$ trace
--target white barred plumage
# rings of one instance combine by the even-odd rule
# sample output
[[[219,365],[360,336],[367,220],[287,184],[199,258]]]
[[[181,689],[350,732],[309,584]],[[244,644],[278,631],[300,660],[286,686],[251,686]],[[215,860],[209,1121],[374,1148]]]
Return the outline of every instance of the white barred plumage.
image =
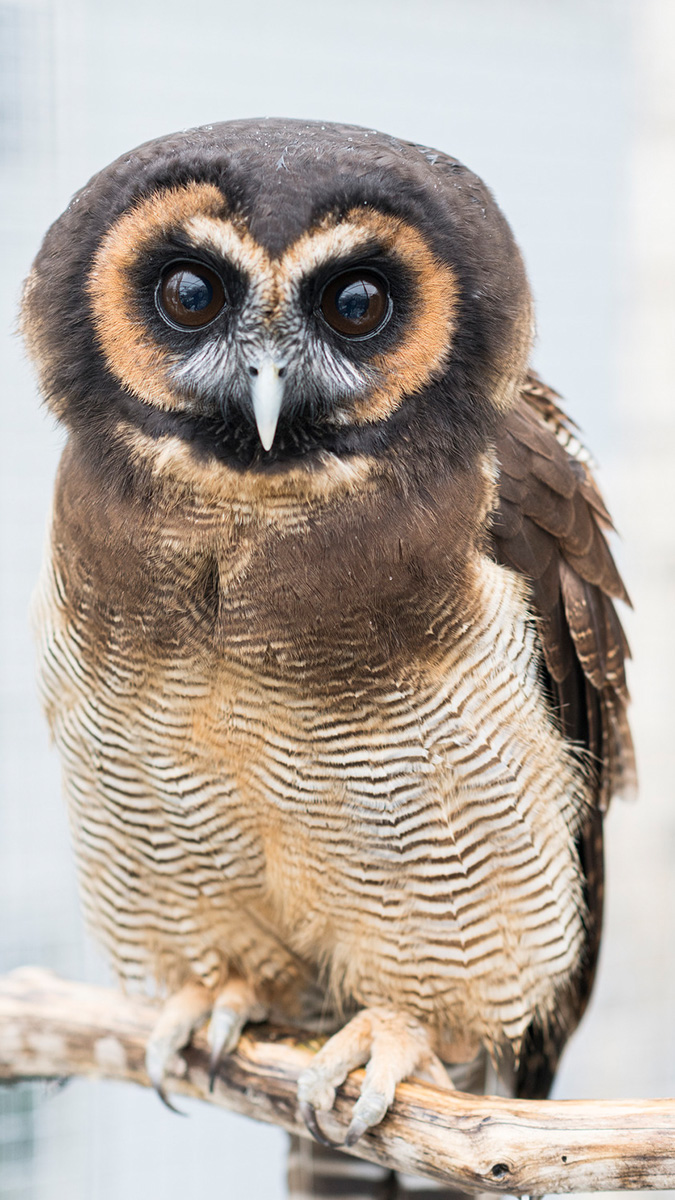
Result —
[[[586,795],[579,774],[548,717],[536,671],[535,631],[520,583],[502,568],[480,559],[475,610],[464,611],[461,623],[441,612],[431,621],[430,660],[397,667],[361,659],[364,650],[345,633],[343,669],[328,680],[322,668],[291,660],[292,642],[273,644],[278,670],[260,669],[267,647],[233,624],[227,655],[160,662],[134,673],[142,648],[130,642],[119,651],[88,647],[86,630],[60,602],[50,570],[43,600],[45,701],[65,760],[86,908],[124,978],[179,986],[191,971],[212,987],[224,980],[227,954],[244,939],[254,962],[236,950],[246,974],[293,970],[291,954],[327,965],[327,987],[335,1005],[382,1003],[382,996],[465,1040],[518,1044],[534,1012],[549,1013],[580,952],[584,915],[579,869],[570,838],[580,824]],[[273,938],[266,961],[261,962],[256,905]],[[227,766],[245,764],[244,777]]]

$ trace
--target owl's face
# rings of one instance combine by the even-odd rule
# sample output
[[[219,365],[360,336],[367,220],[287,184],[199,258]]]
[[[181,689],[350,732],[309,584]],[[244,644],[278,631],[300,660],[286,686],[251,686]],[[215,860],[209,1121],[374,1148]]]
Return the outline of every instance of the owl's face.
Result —
[[[437,261],[423,236],[406,221],[380,211],[353,207],[345,213],[326,212],[283,251],[275,255],[251,235],[246,222],[212,183],[191,182],[182,187],[162,189],[123,215],[103,237],[86,284],[97,336],[108,368],[118,381],[149,407],[210,423],[218,450],[247,465],[260,458],[276,462],[334,442],[339,431],[385,419],[396,410],[405,394],[422,388],[443,370],[451,343],[458,288],[452,269]]]
[[[371,454],[434,432],[452,454],[483,443],[497,412],[510,404],[525,366],[531,332],[530,299],[520,258],[505,221],[481,182],[451,159],[359,129],[286,122],[233,122],[152,142],[95,177],[50,231],[26,288],[25,327],[42,369],[44,387],[53,407],[98,455],[147,440],[179,439],[185,452],[231,472],[282,473],[290,467]]]

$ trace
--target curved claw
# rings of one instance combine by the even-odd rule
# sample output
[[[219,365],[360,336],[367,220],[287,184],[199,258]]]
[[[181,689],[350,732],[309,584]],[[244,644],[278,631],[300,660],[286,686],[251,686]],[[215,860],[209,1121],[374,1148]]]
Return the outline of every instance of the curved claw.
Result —
[[[217,1070],[222,1056],[231,1052],[237,1045],[243,1028],[248,1017],[248,1011],[239,1012],[231,1007],[214,1007],[209,1028],[208,1039],[210,1046],[209,1079],[209,1092],[213,1091]]]
[[[214,1084],[219,1063],[222,1057],[234,1051],[239,1041],[243,1029],[247,1022],[264,1020],[267,1014],[267,1007],[259,1002],[250,984],[243,980],[235,977],[227,982],[218,995],[213,1006],[208,1032],[208,1040],[210,1048],[209,1083],[209,1090],[213,1091]]]
[[[217,1073],[220,1060],[220,1053],[216,1053],[212,1051],[209,1062],[208,1083],[208,1089],[209,1093],[213,1093]]]
[[[361,1117],[354,1117],[351,1122],[346,1135],[344,1145],[350,1147],[354,1145],[371,1126],[370,1123]]]
[[[162,1084],[153,1082],[154,1089],[159,1098],[168,1110],[169,1110],[173,1113],[182,1117],[187,1117],[188,1115],[184,1110],[178,1109],[168,1097]]]
[[[329,1148],[339,1148],[343,1143],[330,1139],[321,1129],[318,1123],[315,1107],[307,1101],[299,1101],[299,1112],[308,1130],[319,1144]]]
[[[360,1097],[355,1106],[352,1118],[345,1140],[345,1145],[353,1146],[367,1130],[378,1124],[383,1118],[393,1097],[368,1085],[368,1079]]]
[[[169,1065],[174,1055],[187,1045],[193,1033],[207,1017],[212,1008],[212,994],[207,988],[195,981],[191,981],[170,997],[163,1007],[147,1043],[145,1059],[147,1072],[151,1082],[162,1102],[175,1114],[186,1116],[170,1102],[165,1092],[165,1079]]]
[[[175,1107],[165,1091],[164,1080],[166,1065],[164,1058],[158,1054],[153,1053],[154,1047],[149,1046],[146,1055],[146,1069],[152,1085],[156,1093],[162,1102],[169,1110],[177,1115],[184,1116],[189,1114]]]

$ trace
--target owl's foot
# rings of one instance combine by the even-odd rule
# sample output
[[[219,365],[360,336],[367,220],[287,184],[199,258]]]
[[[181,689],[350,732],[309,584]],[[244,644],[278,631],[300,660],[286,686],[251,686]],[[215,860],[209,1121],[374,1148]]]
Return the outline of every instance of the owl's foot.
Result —
[[[211,1053],[209,1079],[212,1088],[219,1061],[223,1055],[234,1050],[246,1021],[264,1019],[265,1009],[257,1001],[250,986],[240,979],[230,979],[218,993],[197,982],[189,982],[166,1001],[146,1046],[146,1068],[151,1081],[162,1101],[174,1112],[179,1112],[166,1096],[165,1080],[172,1058],[188,1044],[193,1034],[211,1017],[208,1038]]]
[[[367,1129],[381,1121],[394,1097],[396,1085],[412,1074],[419,1074],[439,1086],[447,1088],[451,1086],[444,1066],[431,1047],[428,1033],[414,1018],[399,1012],[377,1007],[362,1010],[341,1030],[327,1041],[298,1080],[298,1096],[300,1113],[310,1133],[323,1145],[341,1145],[326,1137],[319,1125],[316,1112],[329,1112],[333,1106],[336,1088],[344,1081],[350,1071],[366,1064],[365,1080],[343,1144],[353,1146]]]

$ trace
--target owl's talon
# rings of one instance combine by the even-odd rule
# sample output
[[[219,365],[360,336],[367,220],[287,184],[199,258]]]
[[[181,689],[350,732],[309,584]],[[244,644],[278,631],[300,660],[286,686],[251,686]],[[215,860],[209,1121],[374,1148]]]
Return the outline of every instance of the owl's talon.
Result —
[[[166,1108],[173,1113],[182,1117],[187,1117],[188,1114],[175,1106],[166,1093],[163,1083],[155,1080],[151,1080],[154,1089],[157,1095]]]
[[[168,1065],[175,1053],[172,1048],[167,1050],[165,1045],[150,1040],[146,1049],[146,1056],[145,1060],[147,1073],[154,1089],[159,1098],[168,1109],[177,1115],[186,1116],[187,1114],[175,1106],[168,1096],[165,1089],[165,1077],[168,1069]]]
[[[353,1118],[351,1122],[345,1138],[344,1145],[348,1147],[353,1146],[370,1127],[370,1123],[362,1118]]]
[[[214,1009],[208,1031],[208,1040],[210,1048],[209,1077],[209,1091],[212,1093],[219,1064],[223,1055],[230,1053],[236,1046],[247,1019],[247,1015],[229,1008],[221,1007]]]
[[[367,1130],[381,1121],[385,1115],[388,1107],[388,1099],[383,1093],[369,1089],[366,1084],[362,1093],[354,1108],[352,1119],[345,1140],[345,1145],[353,1146]]]
[[[209,1081],[209,1091],[213,1091],[216,1076],[220,1060],[236,1048],[243,1028],[248,1021],[258,1022],[264,1020],[268,1010],[258,1001],[252,988],[244,981],[234,977],[224,985],[214,1002],[207,1036],[210,1048]]]
[[[308,1130],[319,1144],[329,1148],[339,1148],[340,1143],[329,1138],[321,1129],[318,1123],[315,1107],[307,1101],[299,1101],[299,1112]]]
[[[168,1108],[179,1115],[187,1115],[174,1107],[166,1095],[165,1082],[171,1061],[189,1042],[192,1035],[204,1022],[210,1014],[213,1002],[212,993],[205,986],[191,981],[169,998],[161,1011],[146,1047],[145,1063],[149,1078],[159,1097]]]
[[[187,1114],[176,1107],[169,1098],[165,1089],[165,1077],[169,1062],[173,1056],[173,1050],[167,1049],[165,1044],[151,1039],[146,1048],[146,1055],[145,1059],[146,1069],[152,1085],[159,1098],[168,1109],[177,1115],[186,1116]]]

